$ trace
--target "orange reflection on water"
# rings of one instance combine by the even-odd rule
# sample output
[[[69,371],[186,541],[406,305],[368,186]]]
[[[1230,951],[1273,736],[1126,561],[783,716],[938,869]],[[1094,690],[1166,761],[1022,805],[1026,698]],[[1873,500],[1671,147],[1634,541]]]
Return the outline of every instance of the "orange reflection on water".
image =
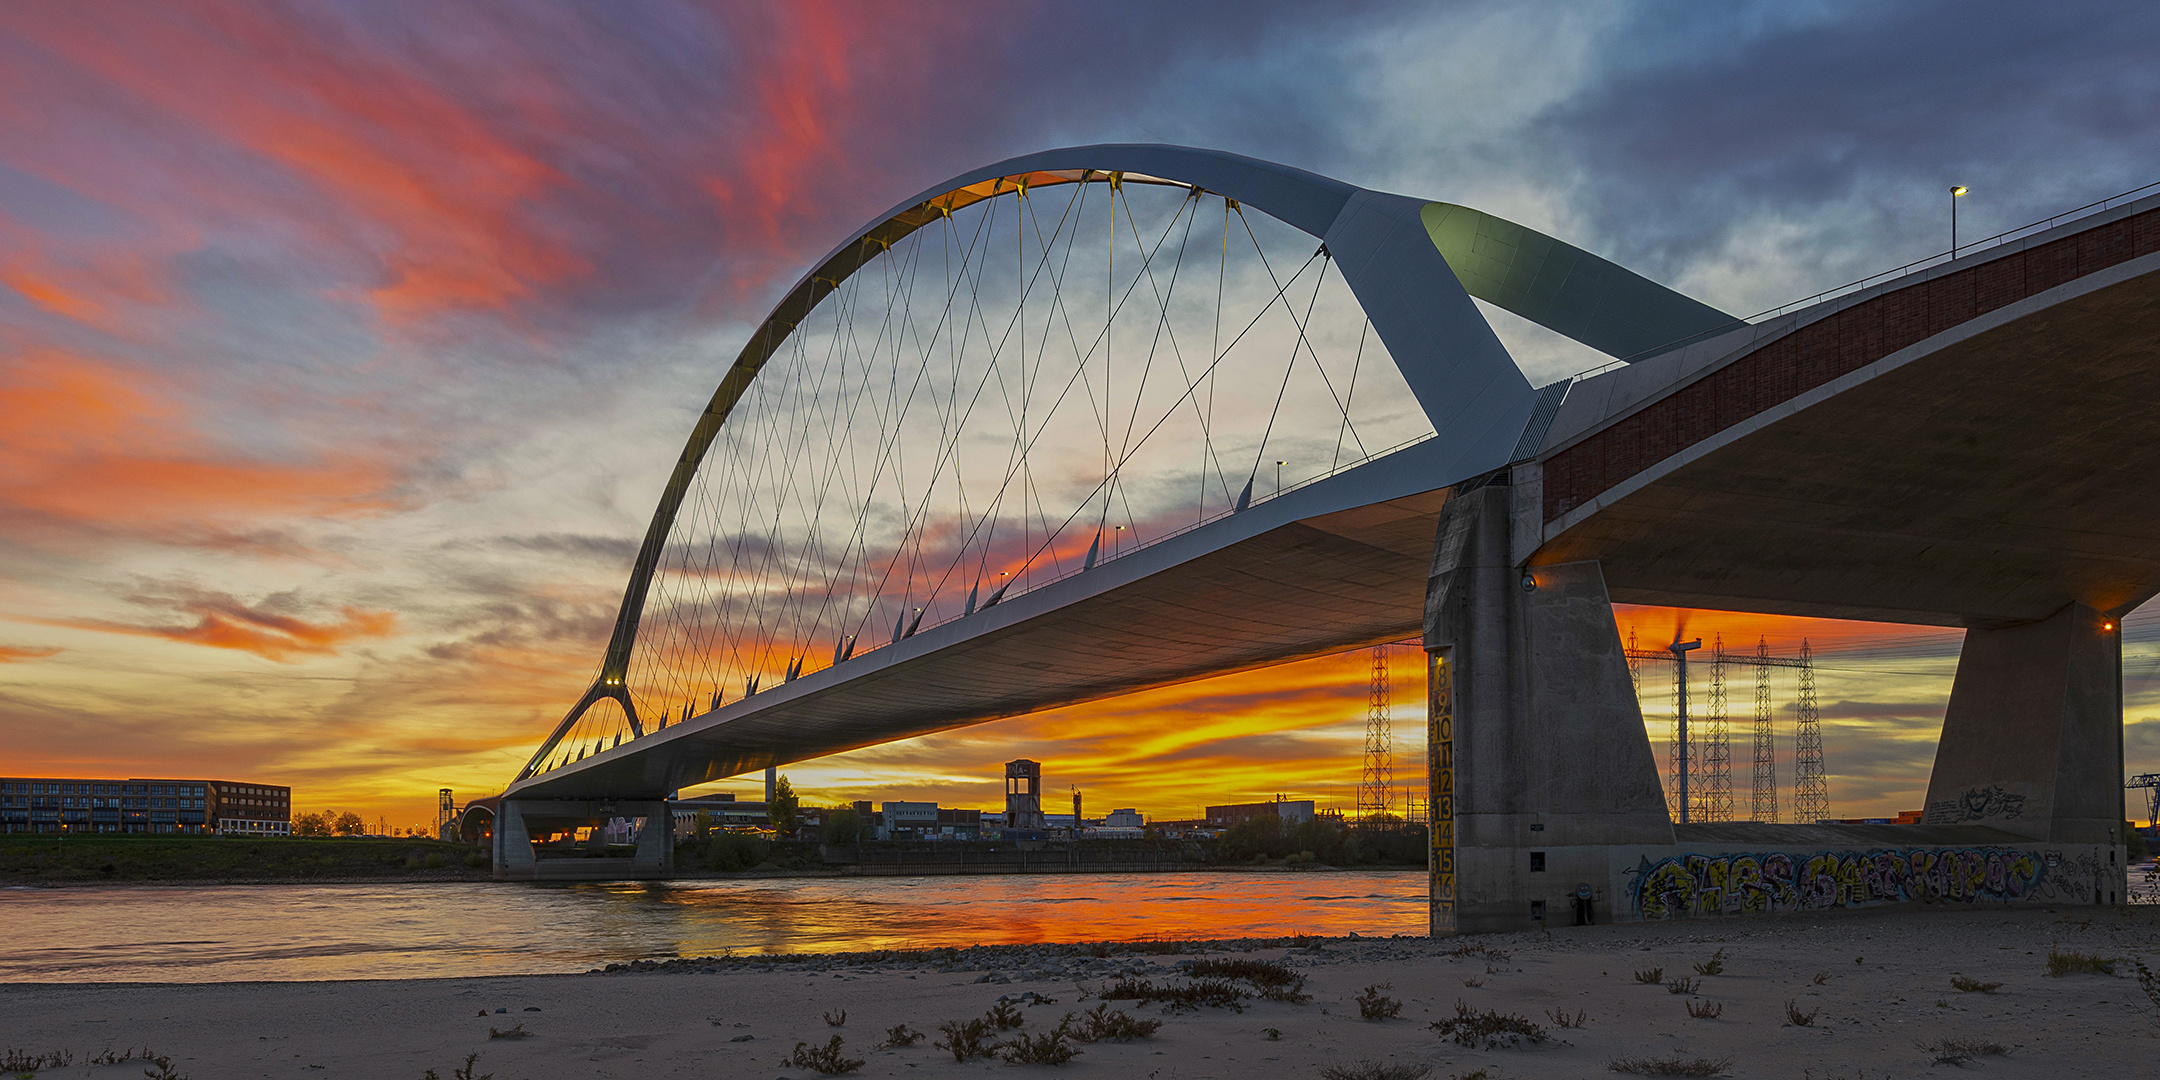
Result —
[[[573,972],[639,959],[1110,940],[1423,934],[1426,926],[1426,874],[1412,871],[1287,871],[824,878],[538,886],[506,883],[401,883],[265,886],[104,887],[0,890],[0,982],[195,982],[448,977]]]

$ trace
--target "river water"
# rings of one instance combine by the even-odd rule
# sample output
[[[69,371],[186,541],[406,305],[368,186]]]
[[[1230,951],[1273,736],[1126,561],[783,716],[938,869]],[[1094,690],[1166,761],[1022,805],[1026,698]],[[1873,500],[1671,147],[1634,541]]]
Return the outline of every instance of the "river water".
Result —
[[[577,972],[613,962],[766,951],[825,951],[1070,941],[1263,936],[1425,934],[1427,876],[1421,871],[1009,875],[540,885],[517,883],[417,883],[0,889],[0,982],[184,982],[401,978]]]

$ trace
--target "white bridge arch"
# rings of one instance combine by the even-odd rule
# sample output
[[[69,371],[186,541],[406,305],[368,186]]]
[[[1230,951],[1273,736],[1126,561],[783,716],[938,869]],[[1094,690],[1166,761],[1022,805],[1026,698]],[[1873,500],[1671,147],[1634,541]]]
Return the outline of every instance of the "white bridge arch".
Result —
[[[525,798],[652,798],[685,786],[847,749],[1167,684],[1394,640],[1418,628],[1439,507],[1452,484],[1499,468],[1535,450],[1565,385],[1534,389],[1473,304],[1474,295],[1622,359],[1636,359],[1735,326],[1739,321],[1564,243],[1463,207],[1371,191],[1296,169],[1216,151],[1153,145],[1102,145],[1039,152],[960,175],[900,204],[839,244],[785,294],[722,378],[674,467],[635,563],[612,637],[589,686],[505,793]],[[1093,186],[1109,190],[1100,425],[1106,463],[1080,505],[1104,508],[1093,525],[1051,512],[1026,539],[1020,589],[987,576],[993,543],[963,540],[946,567],[935,600],[948,607],[925,625],[925,605],[911,575],[902,592],[885,589],[911,541],[922,563],[929,489],[900,494],[906,526],[877,556],[890,562],[876,587],[848,584],[874,546],[859,536],[889,506],[863,495],[851,518],[857,536],[836,556],[749,537],[724,504],[818,486],[749,478],[727,490],[712,466],[716,443],[746,475],[743,458],[803,453],[846,430],[764,431],[761,443],[728,441],[758,422],[769,370],[829,319],[834,355],[893,352],[914,318],[912,279],[895,253],[961,214],[976,217],[975,238],[995,233],[997,200],[1010,200],[1018,247],[1010,287],[1022,321],[1044,269],[1059,257],[1069,269],[1080,241],[1036,223],[1032,257],[1018,207],[1065,187],[1068,216]],[[1222,320],[1233,221],[1267,270],[1261,317],[1287,318],[1294,330],[1275,408],[1250,460],[1218,475],[1190,524],[1130,546],[1111,538],[1111,490],[1131,484],[1122,445],[1114,448],[1108,354],[1126,305],[1118,299],[1119,191],[1154,192],[1179,205],[1153,250],[1126,194],[1123,211],[1142,261],[1125,295],[1154,293],[1159,343],[1177,305],[1150,274],[1179,217],[1201,202],[1221,202],[1225,242],[1214,315]],[[1307,356],[1348,431],[1361,419],[1323,361],[1316,312],[1331,271],[1412,403],[1423,435],[1377,448],[1363,445],[1304,483],[1255,492],[1291,381]],[[757,546],[767,580],[818,562],[826,580],[743,587],[710,553]],[[1308,238],[1312,300],[1304,300],[1305,269],[1278,275],[1253,219]],[[877,300],[861,283],[876,273],[886,285],[884,320],[873,348],[849,341],[854,313]],[[962,284],[985,292],[986,275],[971,245],[948,277],[940,327],[960,320],[952,314]],[[913,331],[924,366],[966,350],[969,330]],[[1071,332],[1070,305],[1055,299],[1072,341],[1073,379],[1089,386],[1098,349]],[[748,633],[744,605],[788,610],[788,627]],[[943,460],[962,456],[956,410],[940,415]],[[1154,428],[1190,405],[1200,383],[1191,373]],[[875,436],[879,454],[905,439],[904,421],[890,420]],[[808,392],[797,394],[799,416],[830,418]],[[687,529],[705,528],[707,559],[698,565]],[[1043,437],[1025,416],[1014,428],[1025,447]],[[1201,378],[1211,378],[1228,351],[1218,345]],[[804,613],[821,583],[825,592],[814,621]]]

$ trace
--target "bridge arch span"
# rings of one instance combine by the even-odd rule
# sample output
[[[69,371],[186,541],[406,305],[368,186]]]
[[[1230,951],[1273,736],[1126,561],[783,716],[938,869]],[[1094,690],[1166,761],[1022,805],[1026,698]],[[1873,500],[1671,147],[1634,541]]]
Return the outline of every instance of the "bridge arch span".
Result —
[[[1044,151],[968,171],[905,200],[850,235],[798,280],[751,333],[693,426],[642,541],[596,677],[518,775],[521,780],[595,756],[725,704],[985,607],[1129,551],[1415,444],[1429,489],[1514,458],[1540,398],[1471,302],[1476,295],[1622,357],[1713,331],[1730,318],[1552,238],[1466,208],[1366,190],[1317,174],[1220,151],[1115,143]],[[1083,398],[1101,441],[1102,465],[1059,492],[1024,462],[1032,454],[1077,458],[1081,442],[1029,412],[1045,373],[1066,390],[1048,408],[1078,415]],[[1202,213],[1220,211],[1212,338],[1204,353],[1196,331],[1204,297],[1177,293]],[[1199,465],[1142,476],[1133,459],[1171,422],[1199,429]],[[885,471],[929,430],[903,431],[926,416],[939,424],[927,485]],[[1004,400],[1006,459],[970,425],[993,377]],[[906,376],[913,360],[915,390],[946,375],[944,406],[923,410],[914,391],[876,396],[867,375]],[[808,432],[846,441],[870,416],[870,452],[832,454],[820,478],[794,466],[823,451]],[[1077,318],[1075,255],[1108,264],[1099,312]],[[1178,525],[1157,488],[1176,481],[1198,493]],[[1225,364],[1250,335],[1264,371],[1249,380]],[[1218,395],[1273,388],[1272,408],[1260,399],[1217,413]],[[1088,214],[1105,211],[1106,232],[1081,236]],[[932,515],[929,504],[957,494],[958,514]],[[853,379],[855,396],[827,393],[826,381]],[[1002,466],[972,477],[962,458]]]

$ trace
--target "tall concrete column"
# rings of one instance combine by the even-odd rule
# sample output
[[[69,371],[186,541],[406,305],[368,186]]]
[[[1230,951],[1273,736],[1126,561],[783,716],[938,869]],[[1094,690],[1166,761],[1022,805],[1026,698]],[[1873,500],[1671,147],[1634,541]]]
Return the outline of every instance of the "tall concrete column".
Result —
[[[1928,790],[1924,820],[1929,824],[1981,823],[2043,842],[2120,845],[2124,815],[2119,624],[2111,617],[2078,603],[2043,621],[2005,628],[1967,630]]]
[[[1504,474],[1460,488],[1443,509],[1427,598],[1424,643],[1433,661],[1434,933],[1445,933],[1449,913],[1457,933],[1527,929],[1571,914],[1577,888],[1589,887],[1597,910],[1611,917],[1609,845],[1671,845],[1675,837],[1601,573],[1595,561],[1523,569],[1511,548],[1511,486]],[[1451,806],[1453,851],[1441,852],[1443,806]],[[1453,896],[1441,893],[1443,861],[1452,858]]]
[[[504,799],[499,802],[493,834],[493,877],[498,880],[532,878],[536,871],[536,860],[526,822],[520,804],[514,800]]]

